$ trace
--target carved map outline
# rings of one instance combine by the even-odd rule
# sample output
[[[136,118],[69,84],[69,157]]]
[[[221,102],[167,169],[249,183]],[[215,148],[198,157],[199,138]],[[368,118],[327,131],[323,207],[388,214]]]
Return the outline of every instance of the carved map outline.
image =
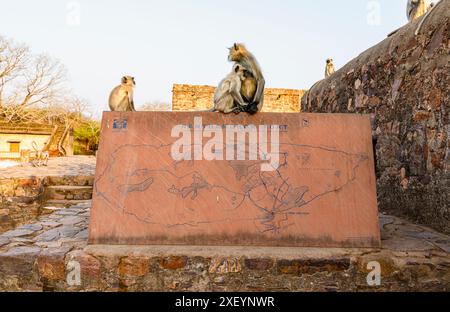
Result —
[[[175,244],[202,241],[219,245],[223,237],[225,244],[242,241],[263,243],[266,238],[270,246],[277,240],[287,240],[291,237],[295,246],[309,241],[313,244],[338,245],[377,245],[377,237],[368,233],[347,235],[337,240],[324,228],[323,235],[312,237],[307,233],[302,233],[301,219],[320,218],[319,214],[323,213],[322,201],[329,202],[340,197],[340,193],[355,185],[360,168],[373,166],[370,152],[349,152],[331,146],[287,143],[282,138],[279,151],[280,166],[275,172],[262,172],[260,168],[262,161],[205,161],[174,161],[170,154],[173,139],[167,144],[144,144],[148,141],[168,142],[167,137],[163,139],[156,138],[140,139],[143,144],[128,144],[130,133],[120,133],[128,139],[121,144],[119,140],[109,146],[108,153],[98,167],[94,188],[94,212],[95,226],[90,235],[90,242],[144,243],[149,242]],[[96,213],[123,219],[126,228],[130,228],[129,233],[121,229],[121,220],[113,220],[114,224],[103,230]],[[328,209],[340,209],[341,203]],[[134,124],[128,120],[128,130]],[[361,208],[364,216],[367,208]],[[284,241],[281,245],[290,245]]]
[[[259,232],[273,231],[278,232],[281,227],[279,223],[275,225],[277,217],[287,222],[289,215],[304,215],[308,213],[291,211],[301,208],[322,197],[341,190],[356,179],[356,171],[362,162],[368,161],[368,154],[353,154],[329,148],[296,144],[281,144],[282,147],[286,145],[307,148],[318,149],[329,152],[343,154],[347,157],[356,157],[360,159],[352,169],[352,177],[341,186],[316,195],[312,199],[304,200],[305,195],[310,191],[308,186],[297,186],[294,190],[287,179],[282,177],[281,168],[288,166],[288,156],[280,151],[280,158],[285,160],[275,172],[277,177],[283,181],[270,195],[269,186],[264,176],[273,174],[259,171],[261,161],[223,161],[235,171],[237,181],[245,177],[250,185],[240,193],[236,193],[221,185],[212,185],[197,171],[190,172],[182,176],[177,175],[168,169],[150,170],[146,168],[138,168],[131,176],[144,175],[145,179],[141,183],[126,185],[118,185],[118,191],[126,197],[129,193],[151,191],[151,187],[154,181],[158,179],[158,172],[167,172],[176,179],[182,179],[188,176],[192,177],[193,183],[180,189],[173,185],[167,192],[181,196],[184,201],[189,196],[191,200],[195,200],[202,189],[212,190],[219,188],[242,198],[234,210],[239,209],[246,198],[248,199],[265,215],[253,220],[264,225],[267,229]],[[132,216],[141,222],[149,224],[160,224],[145,218],[140,217],[117,202],[112,202],[98,187],[107,174],[109,169],[115,165],[116,155],[120,150],[128,148],[135,150],[141,148],[162,149],[171,145],[162,145],[158,147],[151,145],[122,145],[113,152],[108,166],[95,182],[95,193],[109,203],[112,207]],[[271,208],[260,206],[251,194],[253,189],[262,185],[274,202]],[[163,224],[168,227],[181,226],[196,226],[195,222],[189,222],[182,224]],[[191,161],[173,162],[173,170],[176,171],[176,167],[184,162],[195,162]],[[213,221],[203,220],[196,224],[221,222],[221,220]],[[239,175],[240,165],[249,174]],[[261,180],[251,185],[256,174]],[[330,171],[330,169],[319,169],[314,170]],[[126,189],[126,195],[120,189]],[[286,196],[291,198],[286,202]],[[338,169],[335,174],[339,174]]]

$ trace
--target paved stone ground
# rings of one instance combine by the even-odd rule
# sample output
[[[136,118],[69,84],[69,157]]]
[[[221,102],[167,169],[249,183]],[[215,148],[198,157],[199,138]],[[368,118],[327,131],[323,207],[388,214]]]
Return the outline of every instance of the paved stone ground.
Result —
[[[0,290],[64,290],[153,291],[185,290],[190,291],[215,290],[285,290],[289,291],[306,290],[330,291],[335,290],[369,290],[364,287],[367,263],[375,260],[380,262],[386,275],[384,290],[439,290],[450,291],[450,237],[421,226],[414,225],[392,216],[382,215],[382,250],[356,249],[281,248],[157,246],[87,246],[90,202],[73,206],[39,218],[37,222],[20,227],[0,235]],[[84,277],[81,287],[69,287],[66,283],[69,260],[80,261]],[[356,284],[351,278],[362,280]]]
[[[96,157],[76,156],[75,157],[57,158],[53,158],[49,160],[48,166],[44,167],[34,167],[29,164],[24,164],[20,166],[0,169],[0,233],[34,221],[41,214],[47,212],[46,207],[61,206],[69,206],[77,203],[70,200],[82,200],[91,198],[92,189],[95,173]]]
[[[5,168],[0,171],[0,179],[24,178],[29,177],[47,177],[54,176],[58,177],[63,176],[88,176],[95,175],[96,158],[92,156],[74,156],[70,157],[51,158],[48,163],[48,166],[39,167],[35,167],[29,163],[25,163],[15,167]]]
[[[90,211],[90,202],[73,206],[67,209],[62,209],[50,215],[40,216],[37,222],[25,225],[4,233],[0,237],[0,253],[12,254],[26,252],[32,250],[44,251],[48,249],[64,247],[70,250],[74,248],[82,249],[87,245],[88,231],[88,226]]]

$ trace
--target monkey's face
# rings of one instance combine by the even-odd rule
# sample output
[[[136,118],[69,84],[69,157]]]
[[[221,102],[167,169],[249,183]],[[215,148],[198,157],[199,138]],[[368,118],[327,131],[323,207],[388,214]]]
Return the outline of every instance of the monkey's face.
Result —
[[[135,86],[136,85],[135,80],[135,78],[130,76],[124,76],[122,79],[122,84],[131,86]]]
[[[244,67],[240,65],[236,64],[233,68],[234,73],[237,74],[237,75],[242,81],[245,80],[246,76],[245,73],[246,71]]]
[[[327,59],[326,61],[327,65],[329,65],[333,63],[333,59]]]
[[[236,44],[236,43],[232,46],[234,47],[229,48],[229,53],[228,60],[231,62],[235,62],[240,61],[243,57],[245,49],[245,47],[241,44]]]

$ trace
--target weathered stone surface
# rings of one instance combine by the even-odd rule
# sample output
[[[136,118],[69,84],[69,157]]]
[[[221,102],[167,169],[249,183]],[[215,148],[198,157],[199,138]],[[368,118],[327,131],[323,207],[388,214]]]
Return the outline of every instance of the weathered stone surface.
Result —
[[[80,186],[92,184],[96,161],[95,157],[85,156],[73,156],[71,157],[59,157],[50,159],[47,167],[35,167],[30,164],[23,164],[20,166],[3,169],[0,175],[0,179],[17,179],[19,178],[24,181],[20,185],[33,185],[34,178],[45,178],[45,185],[80,185]],[[72,184],[74,180],[79,182],[76,184]]]
[[[330,272],[345,271],[350,268],[350,259],[315,259],[313,260],[282,260],[277,263],[277,266],[280,273],[285,274],[295,274],[299,275],[304,274],[314,274],[320,272]]]
[[[57,248],[62,247],[62,242],[60,241],[48,241],[50,242],[42,241],[38,241],[34,243],[34,245],[43,248]]]
[[[219,274],[238,273],[242,271],[242,268],[241,263],[239,258],[225,258],[217,257],[213,259],[212,258],[211,263],[209,269],[209,273],[212,274]]]
[[[29,230],[34,232],[39,231],[43,229],[43,226],[41,224],[36,223],[32,224],[29,224],[18,227],[17,230]]]
[[[181,269],[185,267],[187,263],[187,257],[168,257],[170,258],[165,258],[160,261],[161,268],[173,270]]]
[[[111,244],[246,245],[272,246],[369,247],[378,247],[380,242],[370,122],[369,116],[302,114],[261,114],[254,116],[228,116],[212,113],[177,113],[143,112],[132,114],[106,112],[103,117],[101,148],[98,155],[97,174],[90,229],[90,243]],[[191,128],[208,128],[226,134],[221,130],[234,125],[239,128],[265,126],[279,129],[279,151],[272,150],[273,162],[278,157],[278,164],[273,163],[270,171],[264,171],[265,159],[252,160],[254,155],[245,154],[242,160],[209,160],[175,161],[171,156],[172,145],[178,140],[172,136],[172,129],[178,125],[187,131]],[[252,143],[245,137],[239,139],[248,153]],[[218,148],[236,152],[234,144],[222,145]],[[271,145],[271,134],[266,133],[268,137],[259,145]],[[208,138],[198,143],[191,143],[188,147],[208,144]],[[139,141],[139,145],[129,145],[129,141]],[[127,156],[131,154],[136,155],[131,162]],[[127,126],[118,130],[118,124]]]
[[[18,247],[17,243],[8,241],[6,245],[0,246],[0,290],[5,291],[185,291],[193,292],[206,291],[450,291],[450,237],[421,226],[413,225],[393,216],[383,215],[380,219],[383,240],[381,249],[308,248],[240,247],[173,246],[86,246],[86,239],[74,237],[59,237],[57,241],[47,242],[34,242],[35,237],[44,233],[44,229],[37,231],[28,238],[14,238],[22,241],[23,246]],[[381,264],[382,284],[378,287],[367,286],[368,264],[374,260]],[[85,215],[86,221],[79,224],[67,226],[86,233],[89,219]],[[80,284],[67,284],[76,280],[76,268],[80,269]],[[42,216],[40,223],[50,222],[50,216]],[[87,206],[84,211],[89,211]]]
[[[87,241],[89,232],[86,228],[86,230],[83,230],[76,234],[74,237],[78,239],[82,239]]]
[[[61,226],[61,223],[53,221],[47,220],[49,221],[45,221],[41,222],[41,225],[47,229],[49,228],[53,228],[56,227]]]
[[[34,233],[36,231],[25,229],[19,229],[15,230],[9,231],[1,235],[4,237],[8,238],[17,237],[21,237],[28,236]]]
[[[0,179],[0,233],[9,230],[33,220],[38,216],[42,189],[42,179],[37,178],[29,179]]]
[[[35,241],[38,242],[50,242],[55,241],[61,238],[73,238],[83,229],[73,226],[68,225],[64,225],[44,232],[36,237],[35,236]]]
[[[95,167],[95,157],[69,157],[67,158],[51,158],[47,167],[38,168],[24,164],[23,165],[4,169],[0,173],[0,233],[7,231],[35,220],[42,214],[49,213],[50,209],[42,209],[47,206],[47,201],[54,193],[45,191],[47,187],[48,189],[60,191],[68,196],[72,195],[85,199],[91,198]],[[74,203],[68,203],[69,206]]]
[[[412,221],[428,225],[442,232],[450,233],[450,94],[450,47],[449,43],[450,31],[450,1],[443,1],[429,17],[418,37],[414,33],[420,21],[415,21],[400,29],[396,34],[361,54],[330,77],[317,83],[302,99],[302,112],[337,113],[364,113],[373,115],[372,129],[377,161],[378,194],[380,209],[385,212],[406,217]]]
[[[119,264],[118,271],[119,276],[124,277],[141,277],[145,275],[149,272],[149,260],[145,258],[133,257],[128,257],[122,259]]]
[[[60,232],[60,237],[67,238],[74,238],[81,230],[81,229],[77,227],[67,226],[63,226],[56,229]]]
[[[8,238],[4,237],[0,237],[0,247],[1,247],[8,244],[10,241]]]
[[[55,215],[60,216],[74,216],[78,214],[80,212],[76,210],[60,210],[56,212],[55,211]]]
[[[65,267],[65,258],[66,254],[71,250],[67,247],[63,247],[61,248],[49,248],[45,250],[41,253],[37,259],[37,267],[40,279],[44,283],[48,283],[52,281],[64,280],[66,276]]]
[[[78,286],[73,287],[84,290],[90,290],[101,289],[104,287],[102,282],[101,271],[101,262],[97,259],[91,255],[87,254],[81,250],[70,251],[66,256],[66,267],[69,262],[73,261],[80,265],[81,273],[80,275],[82,284]],[[114,274],[118,274],[115,271]]]
[[[66,225],[74,225],[79,224],[79,223],[84,221],[85,219],[85,218],[74,216],[70,216],[72,217],[67,217],[63,218],[60,220],[61,224]]]
[[[44,196],[49,199],[56,200],[88,200],[92,199],[92,186],[62,185],[58,185],[54,186],[50,186],[46,187]]]
[[[4,274],[13,275],[21,275],[23,274],[28,276],[32,273],[33,269],[33,265],[35,261],[41,250],[40,248],[36,247],[17,247],[11,249],[4,253],[0,253],[0,272]]]
[[[57,240],[60,236],[60,233],[58,229],[53,229],[46,231],[38,236],[34,239],[38,242],[48,242]]]
[[[245,264],[248,269],[253,270],[266,271],[270,269],[274,266],[274,261],[271,259],[245,259]]]
[[[34,242],[33,239],[17,237],[13,237],[9,239],[11,239],[11,242],[19,242],[17,243],[32,244]],[[21,245],[23,244],[19,244]]]

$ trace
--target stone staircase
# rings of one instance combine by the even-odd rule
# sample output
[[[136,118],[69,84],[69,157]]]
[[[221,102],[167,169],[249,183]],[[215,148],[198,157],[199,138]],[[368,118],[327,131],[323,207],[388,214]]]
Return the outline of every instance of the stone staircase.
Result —
[[[88,203],[92,199],[93,187],[93,182],[94,180],[92,176],[77,176],[75,177],[50,177],[46,179],[44,194],[43,198],[42,213],[45,214],[51,213],[57,210],[65,209],[78,204]]]

